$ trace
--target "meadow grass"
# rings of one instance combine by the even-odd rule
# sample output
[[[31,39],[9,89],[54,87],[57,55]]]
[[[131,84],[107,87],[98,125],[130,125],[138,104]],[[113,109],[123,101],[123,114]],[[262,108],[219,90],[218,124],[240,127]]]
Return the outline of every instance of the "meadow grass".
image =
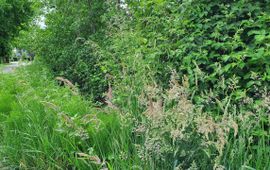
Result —
[[[201,107],[192,103],[186,82],[179,84],[173,76],[169,88],[164,91],[156,86],[150,86],[144,87],[143,94],[136,97],[132,93],[126,94],[128,98],[112,108],[108,107],[100,108],[79,94],[73,85],[61,86],[42,63],[35,62],[34,64],[16,70],[15,74],[0,74],[0,168],[23,169],[105,169],[115,170],[126,169],[143,169],[147,170],[162,169],[270,169],[269,157],[270,153],[269,126],[270,122],[269,115],[270,101],[267,93],[260,102],[248,101],[239,106],[228,104],[228,100],[222,100],[215,103],[223,110],[223,114],[216,114],[204,112]],[[58,77],[57,80],[65,80]]]
[[[68,169],[76,167],[80,169],[98,169],[109,166],[113,168],[119,169],[119,166],[129,167],[134,161],[120,162],[121,153],[127,157],[131,158],[134,156],[128,154],[123,151],[132,151],[132,146],[129,146],[130,141],[129,137],[130,134],[128,126],[123,128],[118,117],[115,113],[106,113],[101,109],[96,108],[92,103],[84,99],[78,95],[74,95],[68,87],[59,87],[57,83],[44,67],[38,64],[34,64],[17,70],[15,74],[1,74],[0,85],[0,159],[3,165],[10,168],[31,169]],[[111,166],[109,162],[113,162]]]

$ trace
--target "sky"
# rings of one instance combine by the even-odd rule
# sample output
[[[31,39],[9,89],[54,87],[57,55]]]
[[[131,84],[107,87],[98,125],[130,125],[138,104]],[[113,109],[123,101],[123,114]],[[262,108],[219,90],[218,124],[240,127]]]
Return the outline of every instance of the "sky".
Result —
[[[36,23],[41,29],[45,29],[46,27],[45,20],[45,16],[40,16],[37,20],[36,18]]]

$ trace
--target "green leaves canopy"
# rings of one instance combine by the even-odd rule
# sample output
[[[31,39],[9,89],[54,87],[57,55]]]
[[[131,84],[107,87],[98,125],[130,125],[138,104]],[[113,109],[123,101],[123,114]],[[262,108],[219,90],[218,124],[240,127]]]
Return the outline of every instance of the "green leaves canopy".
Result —
[[[28,20],[30,17],[32,13],[31,6],[31,2],[28,0],[0,0],[0,24],[1,22],[0,29],[0,57],[2,62],[8,62],[8,54],[10,50],[10,46],[9,44],[10,42],[18,33],[25,25],[24,25]]]

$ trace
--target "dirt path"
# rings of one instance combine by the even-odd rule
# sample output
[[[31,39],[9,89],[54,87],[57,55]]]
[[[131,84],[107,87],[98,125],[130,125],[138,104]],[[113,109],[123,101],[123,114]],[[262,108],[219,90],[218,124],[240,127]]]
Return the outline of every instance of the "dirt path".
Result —
[[[21,62],[23,63],[19,62],[11,62],[11,63],[4,66],[0,69],[1,72],[6,73],[11,73],[15,71],[15,69],[21,66],[24,66],[29,64],[27,63]]]

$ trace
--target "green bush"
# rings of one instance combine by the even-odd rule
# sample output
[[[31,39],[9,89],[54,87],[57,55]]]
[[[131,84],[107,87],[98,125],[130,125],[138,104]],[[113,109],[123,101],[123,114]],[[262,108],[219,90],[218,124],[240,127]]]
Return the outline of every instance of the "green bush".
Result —
[[[146,70],[147,74],[152,76],[161,87],[167,88],[171,70],[176,70],[180,76],[188,76],[192,89],[196,91],[196,96],[200,95],[206,89],[213,89],[216,96],[222,97],[232,94],[236,100],[247,96],[253,96],[258,93],[266,86],[268,88],[269,78],[269,56],[268,52],[269,40],[269,1],[261,1],[244,0],[236,1],[167,1],[154,0],[150,1],[127,1],[127,9],[121,8],[118,3],[107,1],[93,1],[91,6],[85,1],[67,3],[63,1],[48,3],[52,10],[47,16],[47,29],[39,32],[35,50],[53,70],[55,74],[63,76],[78,84],[81,90],[86,94],[90,94],[97,100],[102,100],[102,95],[108,87],[108,80],[112,83],[123,83],[123,74],[132,77],[138,81],[136,74],[144,79],[142,70]],[[224,91],[224,87],[232,82],[237,82],[237,86]],[[107,79],[110,74],[114,79]],[[194,98],[198,103],[201,98]]]
[[[104,58],[104,56],[97,42],[102,42],[102,31],[99,30],[104,26],[101,20],[101,15],[105,10],[104,1],[94,1],[89,4],[88,1],[71,2],[67,3],[63,0],[58,2],[50,2],[48,7],[52,7],[52,11],[46,15],[47,22],[46,23],[47,29],[43,30],[37,29],[32,30],[36,33],[36,44],[30,45],[29,49],[33,50],[37,55],[42,56],[42,60],[53,70],[54,75],[63,76],[79,86],[81,90],[84,94],[92,97],[98,101],[102,101],[103,95],[107,88],[106,75],[106,69],[101,64]]]
[[[228,82],[233,77],[239,82],[237,90],[233,89],[227,92],[232,93],[237,97],[247,95],[252,96],[257,92],[256,88],[262,89],[266,86],[269,90],[270,71],[269,66],[270,64],[268,48],[269,44],[269,1],[264,1],[241,0],[239,1],[180,1],[151,1],[131,2],[131,9],[135,16],[136,29],[140,31],[145,43],[141,46],[142,52],[146,60],[150,60],[150,66],[156,75],[156,79],[164,86],[169,79],[171,69],[176,69],[180,76],[187,75],[193,88],[200,93],[207,89],[214,89],[220,97],[226,95],[218,89],[221,82]]]

